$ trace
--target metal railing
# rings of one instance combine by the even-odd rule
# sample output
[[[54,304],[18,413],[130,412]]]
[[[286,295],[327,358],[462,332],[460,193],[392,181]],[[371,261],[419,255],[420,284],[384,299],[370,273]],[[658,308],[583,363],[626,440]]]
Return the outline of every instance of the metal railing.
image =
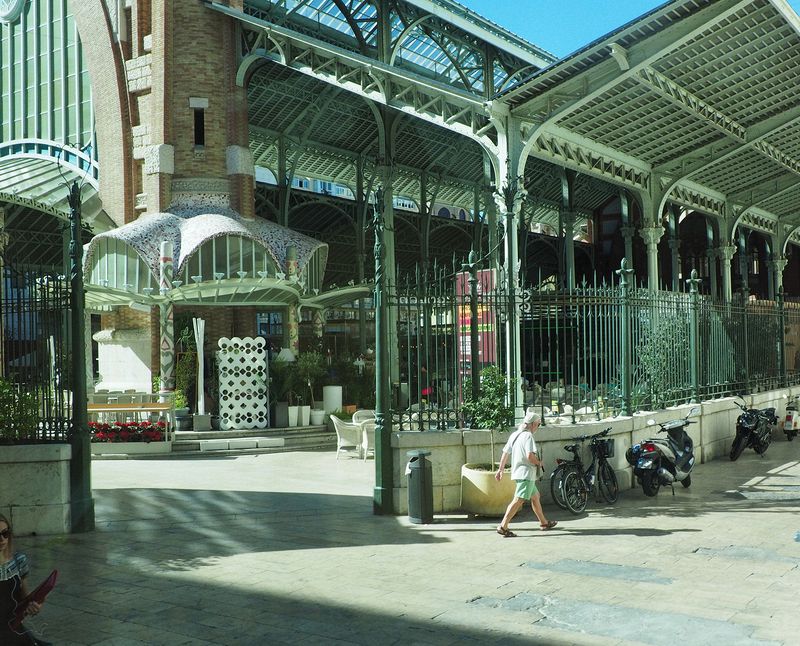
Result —
[[[395,430],[426,430],[450,428],[471,422],[462,413],[465,382],[487,365],[497,365],[505,370],[506,320],[516,311],[520,331],[519,348],[523,400],[505,403],[539,407],[546,420],[555,414],[576,421],[660,409],[677,404],[800,384],[800,305],[782,301],[752,301],[746,293],[735,295],[732,302],[720,302],[699,294],[696,280],[689,279],[686,292],[653,291],[634,286],[630,270],[620,271],[615,282],[584,283],[568,291],[528,284],[511,291],[502,270],[454,267],[406,276],[387,286],[390,328],[397,336],[389,344],[393,393],[391,411]]]
[[[72,425],[71,367],[69,345],[69,315],[70,299],[69,284],[65,277],[53,271],[34,266],[15,266],[0,257],[0,439],[13,442],[48,441],[65,442]]]

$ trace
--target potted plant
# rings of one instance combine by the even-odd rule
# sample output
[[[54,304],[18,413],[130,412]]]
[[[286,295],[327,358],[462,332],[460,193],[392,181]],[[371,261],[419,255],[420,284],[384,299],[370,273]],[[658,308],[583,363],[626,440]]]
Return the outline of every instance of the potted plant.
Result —
[[[325,376],[326,370],[324,358],[321,353],[314,351],[308,351],[299,354],[296,364],[298,380],[307,388],[309,408],[309,418],[306,418],[303,413],[303,425],[313,424],[318,425],[322,424],[324,420],[324,410],[316,408],[316,401],[314,397],[315,388],[320,380]]]
[[[192,430],[192,419],[189,402],[195,386],[196,378],[196,352],[193,335],[189,326],[180,328],[179,324],[175,327],[181,330],[175,346],[181,350],[177,354],[175,368],[175,382],[174,399],[176,423],[176,430],[181,431]]]
[[[270,391],[275,401],[275,407],[274,426],[283,428],[297,425],[299,409],[296,400],[296,396],[298,380],[296,366],[296,362],[276,359],[270,365]]]
[[[490,456],[488,463],[469,463],[462,466],[461,479],[461,508],[471,515],[492,516],[502,516],[515,491],[515,482],[507,474],[498,482],[495,478],[495,452],[494,435],[495,431],[503,431],[513,424],[514,414],[513,408],[507,404],[509,388],[507,379],[497,366],[484,367],[480,376],[480,388],[477,397],[472,396],[472,384],[468,378],[465,382],[464,392],[466,393],[463,409],[470,422],[471,428],[489,433]]]

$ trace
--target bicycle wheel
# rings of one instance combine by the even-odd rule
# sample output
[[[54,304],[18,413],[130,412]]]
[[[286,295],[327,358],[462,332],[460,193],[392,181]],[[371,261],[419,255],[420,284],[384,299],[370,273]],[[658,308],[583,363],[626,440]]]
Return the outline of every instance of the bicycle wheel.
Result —
[[[576,471],[572,470],[565,475],[563,485],[564,497],[567,507],[572,513],[577,514],[583,512],[586,506],[588,498],[588,491],[586,488],[581,475]]]
[[[557,505],[563,509],[567,509],[567,505],[564,499],[563,482],[566,475],[569,471],[576,469],[572,463],[563,463],[554,469],[550,477],[550,490],[552,499]]]
[[[600,493],[607,503],[612,503],[616,502],[618,495],[618,482],[614,470],[608,462],[604,461],[600,465],[598,472],[598,488]]]

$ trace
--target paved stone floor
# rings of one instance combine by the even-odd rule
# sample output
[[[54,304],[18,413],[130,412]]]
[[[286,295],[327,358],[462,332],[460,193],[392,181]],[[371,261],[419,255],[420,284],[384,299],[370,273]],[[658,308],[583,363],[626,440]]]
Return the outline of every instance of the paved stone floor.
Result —
[[[344,457],[337,461],[333,452],[286,453],[200,459],[99,461],[93,464],[98,529],[93,533],[60,537],[21,537],[18,545],[33,557],[33,579],[43,578],[52,567],[60,569],[60,581],[33,626],[53,644],[380,644],[683,644],[800,644],[800,541],[800,441],[775,440],[764,460],[749,450],[735,464],[723,459],[696,467],[692,488],[663,489],[655,499],[645,498],[640,489],[626,490],[615,507],[592,503],[580,517],[546,506],[558,529],[542,533],[528,509],[513,526],[520,536],[506,540],[492,531],[496,522],[453,515],[437,517],[432,525],[411,525],[405,517],[377,517],[372,514],[373,462]]]

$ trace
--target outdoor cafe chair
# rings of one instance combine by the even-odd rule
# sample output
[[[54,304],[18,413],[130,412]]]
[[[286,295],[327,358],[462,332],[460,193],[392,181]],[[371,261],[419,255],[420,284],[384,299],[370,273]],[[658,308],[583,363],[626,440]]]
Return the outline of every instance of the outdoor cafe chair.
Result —
[[[337,450],[336,459],[338,460],[340,451],[355,451],[360,458],[363,439],[363,432],[361,424],[343,421],[335,415],[331,415],[337,437]]]

